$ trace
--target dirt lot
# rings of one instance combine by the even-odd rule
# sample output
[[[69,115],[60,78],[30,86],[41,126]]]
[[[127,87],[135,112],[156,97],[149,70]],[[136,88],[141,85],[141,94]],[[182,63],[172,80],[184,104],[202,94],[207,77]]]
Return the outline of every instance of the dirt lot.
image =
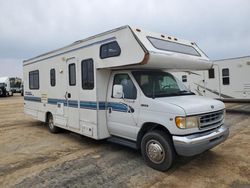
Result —
[[[231,132],[228,140],[215,148],[200,155],[190,158],[179,157],[171,170],[164,173],[156,171],[146,166],[142,160],[139,152],[131,149],[104,141],[94,141],[66,131],[60,134],[53,135],[48,132],[47,127],[43,124],[23,115],[23,99],[20,95],[8,98],[0,98],[0,187],[121,187],[210,187],[250,187],[250,105],[234,104],[228,104],[231,110],[227,115],[226,122],[230,127]],[[241,108],[249,112],[247,113],[240,113]]]

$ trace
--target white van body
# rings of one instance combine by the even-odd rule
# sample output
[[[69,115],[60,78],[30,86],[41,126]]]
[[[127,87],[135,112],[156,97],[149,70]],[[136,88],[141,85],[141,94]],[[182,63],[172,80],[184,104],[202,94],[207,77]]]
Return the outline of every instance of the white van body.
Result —
[[[156,77],[159,73],[164,82],[170,79],[177,85],[176,80],[165,70],[202,70],[212,68],[212,63],[195,44],[188,41],[124,26],[74,43],[70,45],[23,62],[24,78],[24,107],[25,113],[40,121],[47,122],[52,125],[78,133],[94,139],[106,139],[135,148],[140,148],[145,134],[156,129],[168,134],[175,151],[181,155],[189,156],[198,154],[222,142],[227,138],[229,131],[224,124],[224,104],[219,101],[194,95],[184,94],[166,97],[156,97],[154,91],[151,97],[147,96],[141,88],[141,84],[148,81],[147,74]],[[177,128],[176,123],[176,117],[186,122],[185,118],[191,116],[198,119],[197,127],[187,128]],[[154,148],[159,146],[153,142],[149,147],[151,152],[151,157],[155,156],[159,158],[161,149],[155,152]],[[158,166],[150,166],[159,170],[165,170],[169,168],[157,162]],[[166,48],[165,43],[170,50],[160,49]],[[135,79],[140,77],[140,83]]]
[[[218,60],[214,61],[213,68],[209,70],[203,71],[191,71],[172,73],[177,77],[189,88],[198,95],[205,96],[230,102],[250,102],[250,56],[244,56],[246,57],[241,57],[225,59]]]
[[[10,87],[10,78],[8,77],[0,77],[0,96],[11,96],[13,95]],[[3,91],[3,87],[5,90],[6,91]]]

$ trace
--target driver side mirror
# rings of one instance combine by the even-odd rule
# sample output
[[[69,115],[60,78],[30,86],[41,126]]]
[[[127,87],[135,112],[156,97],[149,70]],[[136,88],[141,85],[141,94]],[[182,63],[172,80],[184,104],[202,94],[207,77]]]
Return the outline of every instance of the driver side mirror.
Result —
[[[123,98],[123,86],[121,85],[114,85],[113,88],[113,94],[112,92],[113,97],[119,99]]]

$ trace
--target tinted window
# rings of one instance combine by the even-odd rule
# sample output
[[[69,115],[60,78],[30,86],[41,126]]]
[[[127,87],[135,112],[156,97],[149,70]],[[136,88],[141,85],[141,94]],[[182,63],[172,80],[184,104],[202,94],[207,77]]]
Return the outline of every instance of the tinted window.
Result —
[[[222,69],[222,76],[229,76],[229,69],[227,67],[226,69]]]
[[[215,78],[215,76],[214,69],[209,69],[208,71],[208,75],[209,79],[214,78]]]
[[[51,69],[50,72],[50,82],[51,86],[55,86],[56,84],[56,74],[55,69]]]
[[[113,85],[122,85],[123,87],[124,98],[127,99],[136,99],[137,93],[136,87],[134,86],[133,82],[130,78],[128,74],[116,74],[114,78],[114,82]]]
[[[230,84],[229,69],[227,68],[223,69],[222,70],[222,79],[223,85],[229,85]]]
[[[76,85],[76,70],[75,63],[71,63],[73,64],[69,64],[69,85],[72,86]]]
[[[182,82],[187,82],[187,75],[183,75],[182,78]]]
[[[29,72],[29,88],[32,89],[39,89],[39,72],[40,71],[37,70]]]
[[[94,70],[93,59],[86,59],[88,60],[83,60],[81,64],[82,80],[82,88],[85,89],[93,89],[94,87]]]
[[[101,45],[100,50],[100,58],[102,59],[112,57],[119,56],[121,52],[121,50],[117,42],[115,41],[113,42],[112,42],[105,44]]]
[[[191,55],[197,56],[201,56],[196,49],[191,46],[178,43],[165,40],[155,38],[151,37],[147,37],[148,39],[154,47],[161,50],[175,52]]]

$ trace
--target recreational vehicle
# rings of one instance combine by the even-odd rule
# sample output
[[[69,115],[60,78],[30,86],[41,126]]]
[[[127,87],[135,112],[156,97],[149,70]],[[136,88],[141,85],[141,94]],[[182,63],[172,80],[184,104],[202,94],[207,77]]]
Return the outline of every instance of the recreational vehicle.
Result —
[[[213,68],[205,71],[190,71],[174,73],[177,78],[181,79],[184,84],[192,91],[199,95],[219,99],[224,101],[235,102],[250,102],[250,56],[244,56],[246,57],[241,57],[225,59],[218,60],[214,61]]]
[[[61,129],[66,129],[97,140],[104,139],[141,150],[142,155],[146,163],[151,167],[158,170],[164,171],[170,168],[177,155],[192,156],[203,152],[221,143],[228,137],[229,129],[224,123],[225,115],[225,105],[220,101],[195,95],[168,71],[173,69],[184,70],[202,70],[212,68],[212,63],[198,47],[195,43],[173,37],[124,26],[86,39],[77,41],[67,46],[30,59],[23,62],[24,78],[24,107],[25,113],[40,121],[47,122],[49,131],[56,134]]]
[[[0,80],[0,96],[6,96],[4,97],[8,96],[12,96],[13,94],[10,87],[10,81],[9,77],[1,77]]]

